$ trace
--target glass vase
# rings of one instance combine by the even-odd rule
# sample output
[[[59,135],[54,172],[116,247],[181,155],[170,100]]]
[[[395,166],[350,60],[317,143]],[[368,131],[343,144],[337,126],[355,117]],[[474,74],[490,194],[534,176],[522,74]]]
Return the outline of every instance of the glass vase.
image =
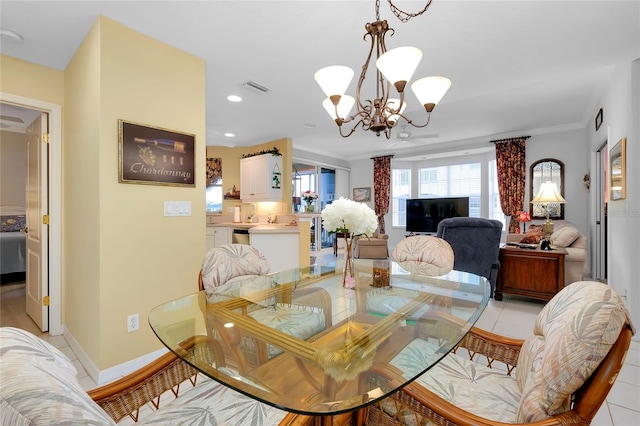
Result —
[[[349,233],[344,233],[345,245],[345,262],[343,276],[343,287],[351,289],[355,287],[355,281],[353,271],[352,246],[353,242],[353,236]]]

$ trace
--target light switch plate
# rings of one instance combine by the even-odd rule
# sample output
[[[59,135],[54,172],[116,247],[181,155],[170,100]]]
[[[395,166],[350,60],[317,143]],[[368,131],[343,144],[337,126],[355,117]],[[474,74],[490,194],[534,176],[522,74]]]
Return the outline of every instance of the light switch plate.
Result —
[[[164,216],[191,216],[191,201],[164,201]]]

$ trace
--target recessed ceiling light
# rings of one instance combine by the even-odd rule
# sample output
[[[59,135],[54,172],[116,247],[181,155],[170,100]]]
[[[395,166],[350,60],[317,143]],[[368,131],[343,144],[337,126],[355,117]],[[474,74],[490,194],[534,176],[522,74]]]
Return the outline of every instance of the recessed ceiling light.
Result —
[[[226,98],[231,102],[241,102],[242,100],[243,99],[239,96],[235,95],[230,95]]]
[[[304,124],[304,127],[309,129],[316,128],[316,125],[314,124]]]
[[[0,30],[0,38],[6,40],[10,40],[20,42],[23,40],[23,37],[17,33],[9,30]]]
[[[229,138],[235,137],[235,134],[234,133],[226,132],[228,133],[224,133],[225,138],[226,137],[230,137]]]

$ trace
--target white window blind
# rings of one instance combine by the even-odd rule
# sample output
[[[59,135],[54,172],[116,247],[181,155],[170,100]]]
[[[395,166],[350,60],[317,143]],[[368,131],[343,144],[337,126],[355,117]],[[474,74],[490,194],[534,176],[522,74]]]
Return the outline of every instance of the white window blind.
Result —
[[[406,199],[411,198],[411,169],[393,169],[392,171],[391,186],[391,200],[392,222],[392,226],[406,226]]]
[[[481,217],[480,207],[481,193],[481,163],[474,163],[450,165],[426,168],[419,169],[418,198],[453,197],[469,197],[469,217]]]

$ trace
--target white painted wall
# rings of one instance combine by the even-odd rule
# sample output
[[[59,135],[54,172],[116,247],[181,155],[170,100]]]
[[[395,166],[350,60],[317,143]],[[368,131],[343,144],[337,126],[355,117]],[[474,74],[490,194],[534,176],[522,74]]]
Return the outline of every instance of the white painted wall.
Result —
[[[614,70],[608,86],[593,112],[590,123],[592,123],[599,108],[603,108],[603,124],[596,133],[594,125],[590,125],[587,130],[588,146],[591,169],[595,170],[595,151],[607,140],[609,150],[623,137],[627,138],[626,169],[626,200],[609,201],[608,212],[608,284],[622,295],[626,295],[627,305],[631,313],[632,319],[636,324],[640,323],[640,257],[638,246],[640,239],[640,120],[640,58],[632,62],[618,65]],[[592,200],[589,207],[589,216],[594,218],[598,200]],[[595,232],[595,225],[591,223],[591,232]],[[635,334],[634,340],[640,340],[639,334]]]

